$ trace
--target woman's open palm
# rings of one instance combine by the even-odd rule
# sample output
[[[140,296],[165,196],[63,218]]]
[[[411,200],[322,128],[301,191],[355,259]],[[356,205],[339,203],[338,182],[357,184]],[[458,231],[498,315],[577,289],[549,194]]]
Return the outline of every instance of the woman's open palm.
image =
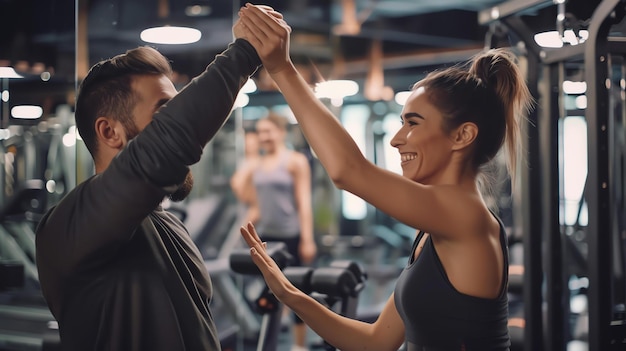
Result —
[[[244,239],[250,248],[250,254],[254,262],[261,272],[269,288],[276,297],[281,300],[287,296],[289,290],[295,288],[284,275],[274,260],[266,253],[266,246],[264,242],[262,242],[253,224],[249,223],[239,229]]]

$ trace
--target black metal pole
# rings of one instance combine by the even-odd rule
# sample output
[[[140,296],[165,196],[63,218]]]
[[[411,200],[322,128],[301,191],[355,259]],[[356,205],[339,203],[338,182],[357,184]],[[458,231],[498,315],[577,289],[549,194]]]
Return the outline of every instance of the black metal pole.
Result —
[[[565,304],[570,302],[564,291],[565,283],[563,276],[563,260],[562,237],[559,216],[560,175],[559,158],[559,121],[563,113],[561,88],[564,74],[563,63],[557,63],[543,66],[543,73],[540,85],[540,92],[541,100],[540,104],[539,137],[541,184],[541,219],[541,234],[546,252],[544,256],[546,291],[545,299],[546,304],[545,348],[551,351],[564,351],[566,344],[565,338],[566,322]]]
[[[610,17],[621,0],[604,0],[599,5],[591,18],[589,29],[589,38],[586,43],[585,52],[585,70],[587,85],[587,109],[586,113],[588,132],[588,182],[586,191],[589,213],[588,235],[589,261],[589,350],[609,350],[611,346],[611,338],[610,327],[612,319],[611,266],[612,259],[611,250],[610,213],[609,209],[611,183],[609,183],[608,120],[609,113],[608,98],[608,61],[607,38],[611,23]]]
[[[540,165],[539,133],[538,128],[539,114],[536,109],[529,114],[525,129],[526,137],[523,141],[525,150],[527,150],[527,167],[522,168],[520,180],[521,194],[521,212],[517,217],[521,218],[521,226],[523,234],[524,258],[524,275],[523,279],[524,285],[523,293],[525,325],[524,334],[524,351],[544,351],[543,340],[543,319],[542,307],[543,303],[542,290],[543,273],[542,266],[541,205],[541,196],[540,186],[541,182]],[[538,97],[537,85],[538,81],[538,74],[529,73],[528,85],[534,97]],[[539,65],[538,58],[534,56],[528,56],[528,72],[539,72]]]
[[[514,219],[517,223],[515,227],[519,227],[523,234],[523,254],[524,260],[523,293],[525,326],[524,331],[524,351],[544,351],[543,298],[542,294],[543,278],[542,226],[541,189],[541,156],[539,126],[539,107],[532,110],[523,126],[524,131],[522,141],[523,150],[526,152],[525,167],[521,167],[519,179],[520,183],[517,194],[520,198],[519,205],[514,214]],[[527,85],[533,97],[540,103],[542,98],[538,90],[541,67],[540,49],[533,39],[533,33],[518,16],[509,16],[501,19],[503,23],[521,39],[527,52]]]

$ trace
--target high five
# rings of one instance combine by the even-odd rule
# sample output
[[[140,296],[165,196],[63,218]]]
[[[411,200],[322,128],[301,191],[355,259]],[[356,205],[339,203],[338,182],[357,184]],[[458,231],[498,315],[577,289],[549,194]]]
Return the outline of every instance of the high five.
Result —
[[[307,140],[337,187],[351,192],[407,225],[419,229],[413,248],[413,255],[398,280],[395,290],[375,323],[369,324],[341,317],[299,291],[288,282],[266,254],[253,226],[242,227],[242,234],[251,248],[252,256],[275,295],[295,311],[309,326],[331,344],[342,350],[396,350],[405,340],[408,350],[507,350],[510,344],[507,327],[508,305],[506,290],[508,275],[508,258],[505,233],[500,221],[485,204],[478,183],[481,167],[490,161],[506,143],[510,172],[515,170],[519,130],[518,120],[531,105],[530,95],[512,56],[503,50],[491,50],[476,56],[465,65],[434,72],[415,84],[401,116],[403,125],[391,141],[401,155],[403,172],[401,176],[378,167],[366,159],[337,119],[317,98],[291,62],[289,51],[290,28],[282,18],[273,17],[262,8],[248,4],[239,11],[245,37],[256,49],[266,69],[278,86],[296,117]]]

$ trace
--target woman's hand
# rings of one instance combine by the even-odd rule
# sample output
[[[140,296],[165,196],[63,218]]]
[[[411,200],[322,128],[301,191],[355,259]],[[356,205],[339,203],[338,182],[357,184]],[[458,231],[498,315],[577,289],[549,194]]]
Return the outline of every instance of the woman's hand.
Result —
[[[268,11],[265,7],[254,5],[248,3],[239,11],[240,21],[242,28],[243,36],[256,50],[263,63],[266,70],[271,74],[277,73],[284,69],[292,66],[291,60],[289,56],[289,51],[291,27],[280,17],[272,15],[273,11]]]
[[[297,291],[297,289],[289,282],[275,262],[266,252],[266,246],[264,242],[262,242],[255,229],[253,223],[248,223],[247,226],[242,226],[240,229],[242,236],[250,248],[250,253],[253,261],[261,272],[269,288],[276,297],[284,303],[284,299],[288,297],[291,292]]]

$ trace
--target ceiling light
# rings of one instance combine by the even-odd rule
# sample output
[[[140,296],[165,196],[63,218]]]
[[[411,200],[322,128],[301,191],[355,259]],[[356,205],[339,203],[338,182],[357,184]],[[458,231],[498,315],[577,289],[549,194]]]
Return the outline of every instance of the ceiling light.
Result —
[[[187,44],[199,41],[201,37],[201,32],[195,28],[171,26],[164,26],[162,27],[154,27],[143,30],[140,35],[141,40],[151,43],[160,44]]]
[[[575,104],[576,108],[581,109],[586,109],[587,107],[587,99],[586,95],[580,95],[575,98]]]
[[[394,98],[396,103],[403,106],[405,104],[412,92],[413,91],[402,91],[395,94],[395,98]]]
[[[328,98],[332,99],[343,98],[357,94],[359,90],[359,86],[355,81],[349,80],[330,80],[318,83],[317,82],[315,89],[315,93],[318,98]]]
[[[241,92],[246,93],[252,93],[256,91],[257,89],[257,87],[254,81],[254,80],[249,78],[247,82],[244,85],[241,90]]]
[[[13,67],[0,67],[0,78],[22,78],[24,77],[18,74],[17,74]]]
[[[75,125],[68,127],[68,133],[74,135],[77,140],[82,140],[82,138],[79,133]]]
[[[67,133],[63,135],[62,139],[63,145],[67,147],[71,147],[75,145],[76,143],[76,134]]]
[[[42,107],[34,105],[22,105],[18,106],[14,106],[11,110],[11,117],[18,119],[36,119],[42,116],[43,112]]]
[[[558,31],[549,31],[535,34],[534,39],[537,44],[542,47],[551,48],[559,48],[563,46],[563,43],[567,43],[571,45],[576,45],[582,43],[587,40],[589,36],[589,32],[586,30],[580,30],[577,37],[573,30],[565,30],[562,38]]]
[[[249,96],[246,94],[242,92],[240,92],[237,96],[233,105],[233,109],[236,108],[242,108],[248,105],[249,101]]]
[[[185,9],[185,13],[187,16],[194,17],[205,16],[209,15],[212,11],[211,7],[206,5],[193,5],[191,6],[187,6]]]
[[[574,95],[584,94],[586,92],[586,88],[587,88],[586,82],[578,82],[566,80],[562,83],[563,91],[565,94]]]
[[[45,71],[40,74],[41,81],[49,81],[51,77],[51,76],[50,72],[46,71]]]

